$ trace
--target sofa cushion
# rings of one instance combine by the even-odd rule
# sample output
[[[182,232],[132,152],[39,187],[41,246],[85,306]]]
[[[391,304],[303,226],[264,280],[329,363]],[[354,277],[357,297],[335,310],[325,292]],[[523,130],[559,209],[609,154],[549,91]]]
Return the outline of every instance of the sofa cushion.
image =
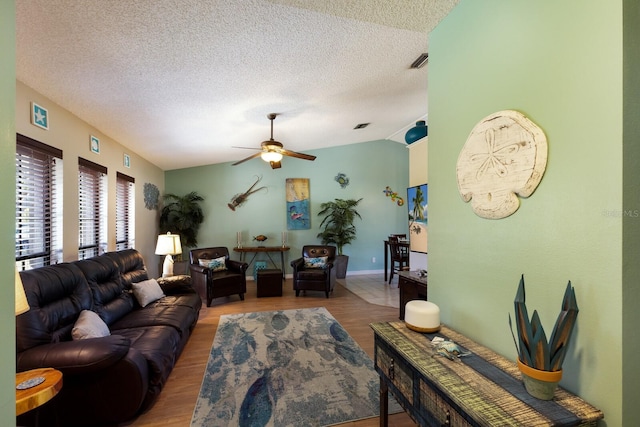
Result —
[[[147,361],[149,372],[149,393],[154,394],[158,394],[166,381],[176,361],[181,340],[178,331],[171,327],[165,326],[150,326],[148,327],[143,327],[124,329],[113,331],[113,334],[121,335],[129,339],[131,348],[141,353]]]
[[[132,283],[132,289],[133,293],[141,307],[145,307],[150,303],[155,301],[165,296],[162,289],[158,283],[155,279],[150,279],[137,283]]]
[[[118,264],[111,258],[106,256],[98,256],[93,258],[77,261],[73,263],[81,269],[92,291],[94,305],[93,309],[109,326],[116,321],[131,312],[135,306],[134,297],[130,292],[126,292],[122,283],[120,271]]]
[[[150,327],[153,326],[164,326],[171,327],[177,331],[181,336],[188,333],[192,326],[197,320],[199,313],[194,311],[191,307],[182,306],[162,305],[161,302],[165,299],[163,298],[142,309],[135,310],[110,326],[112,333],[125,329]]]
[[[111,335],[109,329],[105,322],[95,312],[88,310],[83,310],[80,314],[77,321],[76,321],[72,330],[72,337],[74,340],[78,340],[90,338],[99,338]]]
[[[298,272],[297,277],[300,280],[311,280],[315,281],[319,280],[323,280],[326,278],[326,274],[325,270],[321,269],[309,269],[307,270],[303,270]]]
[[[126,289],[130,289],[132,283],[140,282],[149,279],[142,255],[135,249],[127,249],[113,252],[106,252],[101,256],[110,258],[115,261],[118,266],[121,276],[122,286]]]
[[[91,291],[84,276],[75,264],[67,263],[61,263],[56,265],[48,266],[26,271],[20,273],[30,310],[16,317],[16,346],[19,353],[35,346],[63,341],[71,341],[71,332],[74,324],[82,310],[88,310],[92,308],[92,298]]]

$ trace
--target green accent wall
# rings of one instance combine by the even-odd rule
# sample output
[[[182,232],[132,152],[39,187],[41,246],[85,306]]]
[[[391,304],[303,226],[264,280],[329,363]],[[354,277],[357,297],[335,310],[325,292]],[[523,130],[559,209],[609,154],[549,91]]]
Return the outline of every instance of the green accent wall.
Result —
[[[637,0],[624,0],[623,5],[623,36],[624,40],[623,55],[623,109],[623,206],[633,215],[623,216],[622,314],[623,345],[621,349],[623,357],[622,364],[623,379],[622,390],[622,425],[635,425],[640,417],[637,398],[640,394],[640,366],[638,354],[640,354],[640,335],[637,331],[640,315],[637,305],[640,300],[640,231],[640,148],[640,84],[640,5]]]
[[[281,168],[272,170],[267,163],[257,158],[235,166],[225,163],[169,171],[165,173],[165,192],[183,195],[195,190],[204,197],[203,207],[205,219],[198,236],[198,247],[225,246],[232,248],[236,246],[236,233],[242,230],[245,246],[258,245],[251,238],[260,234],[267,235],[266,246],[281,245],[281,232],[286,231],[291,249],[288,255],[289,261],[300,256],[304,244],[319,244],[320,240],[316,237],[321,219],[317,214],[321,203],[335,199],[363,199],[357,208],[363,220],[356,220],[357,238],[352,245],[345,246],[344,253],[349,256],[349,272],[379,271],[383,269],[383,240],[391,233],[408,233],[407,206],[399,206],[383,193],[387,185],[405,199],[409,175],[409,151],[405,144],[382,140],[338,147],[306,151],[318,157],[314,162],[284,157]],[[310,178],[311,230],[287,230],[285,183],[286,178]],[[248,190],[258,177],[263,178],[254,188],[268,187],[251,195],[246,203],[232,211],[227,206],[233,197]],[[351,182],[343,189],[334,179],[338,173],[345,173]],[[291,269],[287,262],[286,272],[290,275]]]
[[[568,280],[574,285],[580,312],[563,369],[562,385],[604,411],[606,421],[601,425],[629,425],[640,416],[640,407],[631,400],[640,395],[637,342],[632,330],[637,324],[638,245],[640,241],[640,203],[638,199],[638,119],[638,71],[638,43],[628,45],[626,35],[638,39],[638,6],[630,6],[623,25],[623,1],[542,0],[538,1],[462,0],[430,35],[429,64],[429,299],[440,305],[442,322],[515,361],[516,353],[508,323],[520,275],[524,273],[529,314],[537,309],[548,337],[552,331]],[[456,159],[474,125],[491,113],[508,109],[518,110],[539,125],[547,136],[549,147],[547,170],[538,188],[511,217],[498,220],[480,219],[459,196],[456,179]],[[627,91],[635,79],[636,87]]]
[[[0,247],[13,249],[15,242],[15,91],[15,39],[15,0],[0,1],[0,169],[0,180],[3,184],[2,199],[0,206]],[[0,347],[0,358],[4,367],[0,372],[0,419],[3,425],[13,425],[15,418],[15,300],[13,284],[14,280],[15,262],[13,250],[7,250],[0,259],[0,281],[5,285],[0,288],[0,335],[5,343]]]

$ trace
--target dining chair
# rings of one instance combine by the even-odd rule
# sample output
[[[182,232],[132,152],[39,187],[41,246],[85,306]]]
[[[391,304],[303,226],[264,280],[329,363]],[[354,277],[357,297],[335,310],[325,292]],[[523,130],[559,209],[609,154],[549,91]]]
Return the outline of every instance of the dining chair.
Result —
[[[409,268],[409,246],[407,243],[403,243],[399,242],[399,237],[395,235],[391,235],[389,238],[389,242],[391,257],[391,268],[389,280],[389,285],[393,279],[395,271],[400,271],[405,270]]]

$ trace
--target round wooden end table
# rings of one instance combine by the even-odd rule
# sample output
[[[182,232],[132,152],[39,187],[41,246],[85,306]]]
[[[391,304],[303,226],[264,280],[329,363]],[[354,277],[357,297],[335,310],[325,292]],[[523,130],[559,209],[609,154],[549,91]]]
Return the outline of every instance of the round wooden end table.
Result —
[[[22,372],[16,373],[16,415],[20,415],[40,406],[52,399],[61,389],[63,384],[61,371],[51,368],[40,368]],[[37,384],[31,387],[22,389],[17,387],[25,381],[30,381]],[[43,381],[38,378],[43,378]]]

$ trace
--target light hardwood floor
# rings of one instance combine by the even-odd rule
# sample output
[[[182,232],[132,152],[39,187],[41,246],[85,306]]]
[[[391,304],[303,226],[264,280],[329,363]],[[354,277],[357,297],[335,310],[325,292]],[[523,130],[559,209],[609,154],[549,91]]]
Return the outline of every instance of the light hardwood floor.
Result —
[[[137,427],[160,426],[189,426],[191,418],[220,316],[226,314],[299,308],[324,307],[336,318],[373,360],[373,333],[368,325],[373,322],[398,320],[398,301],[397,278],[392,285],[385,284],[381,275],[373,275],[348,277],[343,284],[337,283],[332,295],[328,298],[321,292],[309,292],[296,298],[290,278],[283,283],[283,297],[256,298],[256,282],[247,281],[247,293],[243,302],[236,296],[215,299],[210,307],[203,305],[198,323],[159,397],[151,408],[134,420],[120,425]],[[412,427],[416,425],[406,414],[402,413],[389,416],[389,427]],[[343,427],[370,427],[379,426],[379,417],[342,424]],[[347,289],[352,288],[373,303],[369,302]]]

